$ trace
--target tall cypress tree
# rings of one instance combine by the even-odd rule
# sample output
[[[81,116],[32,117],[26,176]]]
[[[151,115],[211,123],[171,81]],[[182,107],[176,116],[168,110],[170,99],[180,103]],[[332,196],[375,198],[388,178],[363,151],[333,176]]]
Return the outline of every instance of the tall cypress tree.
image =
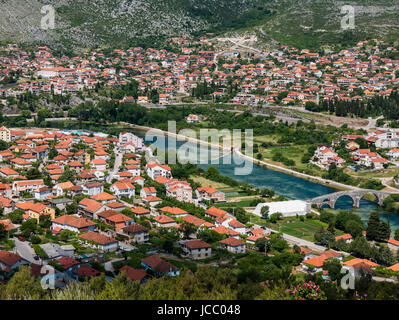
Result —
[[[368,221],[367,232],[367,238],[371,240],[376,240],[379,238],[380,226],[380,220],[378,211],[373,211],[370,216]]]

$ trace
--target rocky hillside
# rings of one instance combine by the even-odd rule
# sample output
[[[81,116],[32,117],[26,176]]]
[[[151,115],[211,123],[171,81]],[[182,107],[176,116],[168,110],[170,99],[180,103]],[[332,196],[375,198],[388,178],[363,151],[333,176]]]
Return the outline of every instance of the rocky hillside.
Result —
[[[34,41],[41,41],[51,44],[61,43],[65,45],[71,44],[75,46],[86,47],[109,44],[113,45],[122,43],[127,44],[134,38],[145,39],[149,37],[158,37],[193,33],[207,31],[220,31],[244,27],[247,21],[257,21],[269,14],[267,7],[263,6],[261,0],[140,0],[100,0],[96,1],[84,0],[0,0],[0,9],[2,13],[2,19],[0,19],[0,40],[7,40],[27,42]],[[47,31],[41,30],[40,23],[43,16],[40,11],[42,6],[48,4],[53,5],[56,10],[55,29]]]
[[[395,0],[352,0],[348,1],[326,0],[277,0],[273,2],[272,8],[279,12],[263,24],[261,31],[262,36],[266,39],[274,39],[279,42],[294,45],[298,47],[318,47],[323,44],[332,44],[339,43],[345,45],[357,40],[362,40],[375,37],[393,41],[397,41],[399,34],[399,1]],[[343,5],[350,5],[354,7],[355,13],[355,29],[345,31],[341,29],[341,20],[345,14],[340,13]]]
[[[393,39],[398,36],[399,24],[397,17],[399,13],[399,2],[395,0],[353,0],[349,2],[333,0],[162,0],[99,0],[95,1],[85,0],[0,0],[0,8],[2,15],[0,22],[0,40],[19,42],[27,42],[38,41],[56,46],[71,47],[90,47],[98,45],[134,45],[146,40],[154,44],[165,36],[187,34],[198,34],[205,31],[220,33],[233,30],[256,30],[264,41],[272,40],[301,47],[315,47],[324,43],[353,41],[357,38],[375,36]],[[345,33],[340,29],[341,7],[349,4],[354,5],[356,14],[356,29],[350,33]],[[40,29],[40,21],[43,16],[40,11],[41,7],[48,4],[53,5],[56,10],[55,29],[46,31]]]

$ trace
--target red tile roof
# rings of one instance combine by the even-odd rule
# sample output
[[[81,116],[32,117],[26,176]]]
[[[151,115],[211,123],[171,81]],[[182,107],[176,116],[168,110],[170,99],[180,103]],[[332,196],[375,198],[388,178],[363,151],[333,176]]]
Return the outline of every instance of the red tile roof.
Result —
[[[244,245],[246,244],[242,241],[233,237],[231,237],[220,241],[220,243],[226,244],[226,245],[234,247]]]
[[[85,240],[93,241],[94,242],[101,245],[104,245],[116,242],[116,240],[115,239],[104,235],[99,233],[90,231],[80,236],[79,237]]]
[[[160,258],[159,255],[154,255],[149,257],[148,257],[141,260],[141,261],[152,269],[156,271],[165,273],[167,272],[180,270],[178,268],[166,261]]]
[[[142,281],[147,275],[146,271],[142,269],[136,269],[131,267],[127,265],[124,265],[120,270],[120,272],[124,272],[125,273],[127,278],[133,281]]]

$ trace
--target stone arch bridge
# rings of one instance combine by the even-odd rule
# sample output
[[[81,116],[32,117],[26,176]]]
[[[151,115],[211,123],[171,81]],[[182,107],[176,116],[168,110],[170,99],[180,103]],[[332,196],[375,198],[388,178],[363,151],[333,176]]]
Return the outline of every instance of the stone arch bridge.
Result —
[[[391,193],[385,192],[369,189],[358,189],[360,190],[355,190],[341,191],[313,198],[307,200],[308,203],[317,205],[318,208],[321,208],[325,203],[332,209],[334,209],[336,201],[343,196],[348,196],[352,199],[354,208],[359,208],[361,198],[367,194],[373,194],[376,196],[378,205],[381,207],[384,201]]]

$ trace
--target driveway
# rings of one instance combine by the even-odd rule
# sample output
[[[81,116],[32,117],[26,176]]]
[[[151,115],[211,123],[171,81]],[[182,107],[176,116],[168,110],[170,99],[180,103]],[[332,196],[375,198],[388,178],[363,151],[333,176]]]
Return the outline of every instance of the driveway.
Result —
[[[41,260],[36,260],[33,258],[37,255],[36,254],[34,250],[30,245],[28,242],[24,242],[17,239],[18,238],[13,238],[14,241],[17,254],[23,258],[31,263],[41,265]]]
[[[126,259],[123,258],[117,258],[113,259],[109,261],[104,264],[104,268],[105,270],[113,273],[115,271],[113,267],[112,263],[119,261],[122,261]]]

